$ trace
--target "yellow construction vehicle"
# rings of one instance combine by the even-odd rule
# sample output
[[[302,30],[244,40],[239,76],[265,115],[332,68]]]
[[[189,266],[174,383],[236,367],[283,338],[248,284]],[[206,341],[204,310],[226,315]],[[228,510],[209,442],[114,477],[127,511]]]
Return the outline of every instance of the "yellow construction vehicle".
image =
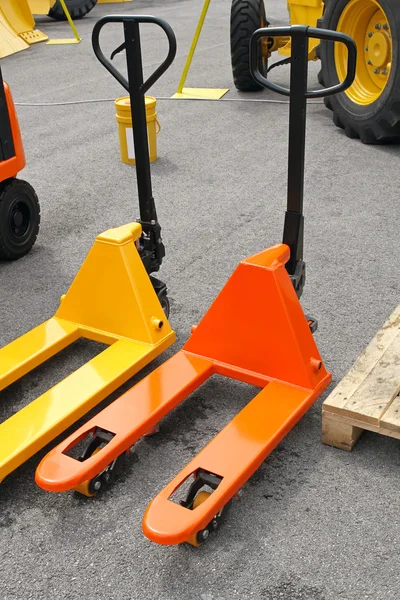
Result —
[[[398,0],[287,0],[291,25],[299,24],[339,31],[347,34],[355,40],[358,52],[356,77],[352,86],[343,93],[325,99],[326,106],[333,111],[333,122],[344,130],[348,137],[361,139],[362,143],[377,143],[400,140],[400,13]],[[237,89],[243,91],[256,91],[262,89],[251,76],[249,62],[249,45],[251,36],[257,28],[269,26],[264,0],[232,0],[231,13],[231,56],[234,82]],[[309,40],[309,60],[322,60],[318,79],[322,85],[329,87],[345,79],[348,52],[339,45],[324,41]],[[277,63],[281,65],[290,60],[291,49],[288,38],[270,38],[261,40],[262,48],[259,68],[265,76],[268,71],[268,60],[273,52],[277,51],[288,59]]]
[[[59,20],[74,19],[79,19],[86,15],[96,4],[98,0],[64,0],[64,3],[59,0],[1,0],[0,7],[0,58],[4,57],[28,48],[32,44],[48,40],[48,36],[35,28],[35,21],[33,15],[47,15],[54,19]]]

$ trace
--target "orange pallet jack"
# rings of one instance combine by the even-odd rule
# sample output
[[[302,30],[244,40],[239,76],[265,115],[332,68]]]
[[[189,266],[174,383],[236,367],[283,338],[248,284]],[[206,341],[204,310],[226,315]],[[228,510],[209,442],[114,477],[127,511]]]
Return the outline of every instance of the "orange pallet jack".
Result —
[[[0,425],[0,481],[39,450],[74,423],[167,348],[175,341],[175,334],[168,322],[169,305],[166,285],[151,274],[159,270],[165,252],[152,193],[144,94],[172,63],[176,52],[176,38],[168,24],[158,19],[142,17],[141,21],[158,25],[167,35],[169,46],[168,56],[145,83],[143,79],[138,21],[130,19],[125,24],[125,43],[135,51],[129,53],[127,81],[123,76],[119,80],[130,94],[140,214],[140,220],[107,231],[98,236],[86,259],[53,317],[0,350],[0,391],[78,339],[85,338],[109,345],[102,352]]]
[[[291,28],[262,29],[255,32],[252,42],[252,69],[257,82],[291,96],[290,114],[288,203],[285,220],[283,242],[246,259],[241,262],[181,350],[50,452],[41,462],[36,473],[36,482],[44,489],[57,492],[76,489],[90,496],[96,492],[107,479],[110,466],[191,393],[215,373],[263,388],[252,401],[215,437],[151,503],[144,517],[143,530],[148,538],[162,544],[190,543],[198,547],[218,526],[225,509],[232,498],[329,384],[332,376],[326,371],[312,335],[317,322],[305,316],[299,301],[305,281],[305,264],[303,260],[303,196],[305,141],[306,98],[323,96],[345,90],[354,79],[356,59],[355,45],[348,35],[296,26]],[[309,37],[344,42],[349,49],[349,71],[345,82],[327,90],[307,91],[307,50]],[[261,37],[292,36],[291,92],[267,81],[258,70],[258,50]],[[80,462],[71,456],[72,450],[86,438],[90,440],[86,456]],[[179,505],[170,498],[185,483],[191,483],[185,499]]]

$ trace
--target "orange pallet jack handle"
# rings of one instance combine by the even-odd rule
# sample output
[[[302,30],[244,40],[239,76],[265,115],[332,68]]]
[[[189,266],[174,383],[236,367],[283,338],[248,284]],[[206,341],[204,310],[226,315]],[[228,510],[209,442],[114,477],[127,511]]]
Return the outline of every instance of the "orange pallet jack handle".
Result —
[[[284,226],[283,241],[290,249],[290,258],[286,266],[299,298],[302,293],[305,281],[305,264],[303,260],[303,247],[304,227],[303,206],[305,158],[306,118],[306,104],[308,98],[320,98],[336,94],[346,90],[355,79],[357,50],[354,41],[346,34],[299,25],[288,27],[280,27],[256,30],[252,36],[251,45],[250,69],[253,77],[261,86],[283,95],[290,97],[288,168],[287,207]],[[344,81],[328,89],[314,90],[307,90],[308,70],[308,38],[313,38],[335,42],[340,42],[346,45],[348,50],[348,68],[347,75]],[[260,40],[264,37],[272,38],[291,37],[291,64],[290,89],[275,84],[267,79],[261,72],[259,67],[260,61],[258,56],[260,49]]]

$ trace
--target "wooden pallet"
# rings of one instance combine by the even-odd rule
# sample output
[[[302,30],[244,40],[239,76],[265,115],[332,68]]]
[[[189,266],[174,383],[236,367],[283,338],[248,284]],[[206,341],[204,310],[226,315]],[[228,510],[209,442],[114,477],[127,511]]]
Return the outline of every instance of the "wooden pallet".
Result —
[[[364,431],[367,430],[400,439],[400,304],[382,328],[360,356],[347,374],[323,403],[322,412],[322,441],[326,444],[350,451]]]

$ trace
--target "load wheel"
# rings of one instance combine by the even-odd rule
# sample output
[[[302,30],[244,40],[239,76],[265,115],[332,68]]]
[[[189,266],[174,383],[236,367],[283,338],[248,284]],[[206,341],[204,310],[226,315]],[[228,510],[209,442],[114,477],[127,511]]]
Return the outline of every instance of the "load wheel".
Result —
[[[349,138],[360,138],[363,143],[379,143],[400,139],[400,15],[398,0],[325,0],[325,9],[323,17],[318,22],[319,27],[343,32],[351,36],[356,43],[358,52],[356,77],[351,87],[343,93],[325,99],[325,105],[333,111],[333,122],[344,131]],[[347,66],[347,51],[343,44],[334,44],[322,41],[319,53],[321,60],[321,72],[319,78],[326,88],[334,85],[345,78]]]
[[[70,14],[73,20],[79,19],[85,16],[93,9],[97,2],[97,0],[65,0],[65,3]],[[63,21],[67,20],[65,13],[59,0],[56,0],[52,7],[51,7],[49,11],[48,16],[54,19],[59,21]]]
[[[38,198],[34,190],[30,184],[25,181],[17,179],[9,179],[1,183],[0,188],[0,259],[7,260],[15,260],[20,258],[29,252],[36,240],[38,234],[40,221],[40,208]]]
[[[166,284],[161,281],[157,278],[152,275],[149,276],[162,308],[167,319],[169,318],[170,310],[170,304],[168,296],[168,292]]]
[[[83,482],[76,487],[74,491],[78,493],[87,497],[94,497],[99,492],[102,485],[100,477],[97,477],[91,480],[87,480]],[[92,452],[90,456],[93,456],[99,452],[106,444],[101,444]],[[88,458],[89,456],[84,457]]]
[[[256,83],[251,74],[249,66],[250,60],[250,39],[253,33],[258,29],[269,25],[266,19],[264,0],[232,0],[230,26],[231,59],[234,83],[236,88],[241,91],[258,91],[264,89]],[[259,67],[262,74],[266,76],[267,72],[269,51],[267,38],[260,41],[262,48]]]
[[[95,497],[104,486],[108,487],[113,483],[121,465],[122,455],[120,455],[100,473],[93,478],[85,481],[77,485],[74,491],[87,497]],[[90,440],[86,448],[79,458],[81,462],[95,455],[103,448],[107,445],[107,442],[100,442],[95,438]],[[127,451],[130,455],[135,451],[133,446]]]
[[[209,525],[207,528],[193,534],[191,536],[187,542],[189,544],[196,547],[200,546],[208,537],[210,532]],[[207,500],[211,494],[211,492],[204,491],[200,491],[196,496],[193,502],[192,511],[199,506]]]
[[[210,534],[217,531],[221,523],[221,519],[225,517],[227,511],[231,504],[231,500],[229,500],[227,504],[223,507],[207,526],[207,527],[193,534],[189,538],[186,543],[187,543],[193,546],[198,547],[204,543],[208,538]],[[205,502],[210,496],[213,492],[203,491],[198,492],[194,499],[191,509],[193,510]]]
[[[170,312],[170,306],[169,297],[168,299],[167,291],[165,290],[158,295],[158,298],[164,313],[167,319],[169,318]]]

